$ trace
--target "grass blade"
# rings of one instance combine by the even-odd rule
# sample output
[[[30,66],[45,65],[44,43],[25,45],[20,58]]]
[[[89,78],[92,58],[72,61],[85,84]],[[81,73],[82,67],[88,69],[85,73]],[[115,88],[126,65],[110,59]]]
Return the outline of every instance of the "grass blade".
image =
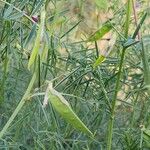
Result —
[[[140,22],[137,27],[134,33],[133,34],[132,38],[135,39],[144,21],[146,19],[147,13],[145,13],[140,21]]]
[[[75,27],[77,27],[82,20],[81,20],[78,22],[65,33],[59,38],[61,39],[71,32]]]

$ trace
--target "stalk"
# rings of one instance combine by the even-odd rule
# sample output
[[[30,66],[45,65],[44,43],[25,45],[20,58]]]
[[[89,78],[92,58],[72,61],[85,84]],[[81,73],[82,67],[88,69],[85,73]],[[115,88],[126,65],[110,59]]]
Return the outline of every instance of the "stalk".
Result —
[[[111,116],[109,121],[108,128],[108,133],[107,146],[107,150],[111,150],[112,148],[112,142],[113,130],[115,115],[115,108],[116,104],[117,96],[119,90],[120,82],[121,74],[124,60],[126,47],[123,47],[122,51],[121,58],[119,65],[119,69],[117,78],[116,82],[115,91],[112,102]],[[133,1],[129,0],[127,2],[126,16],[125,29],[124,37],[127,39],[128,35],[129,25],[130,21],[131,7],[132,3],[131,2]]]

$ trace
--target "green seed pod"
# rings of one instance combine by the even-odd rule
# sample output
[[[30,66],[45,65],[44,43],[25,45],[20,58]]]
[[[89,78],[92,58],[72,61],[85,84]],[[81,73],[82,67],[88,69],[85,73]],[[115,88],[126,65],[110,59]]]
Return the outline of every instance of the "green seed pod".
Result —
[[[74,112],[71,107],[70,105],[64,97],[52,87],[52,83],[49,83],[48,90],[47,89],[48,93],[48,97],[50,102],[56,111],[69,123],[75,128],[81,131],[90,136],[93,136],[93,134],[86,126],[79,118]]]

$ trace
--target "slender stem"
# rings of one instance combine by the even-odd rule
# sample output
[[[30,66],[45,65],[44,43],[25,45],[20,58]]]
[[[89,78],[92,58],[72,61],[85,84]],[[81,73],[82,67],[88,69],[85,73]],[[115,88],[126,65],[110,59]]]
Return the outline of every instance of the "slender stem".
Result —
[[[40,89],[41,83],[41,68],[40,63],[41,65],[40,60],[41,62],[40,58],[41,60],[40,55],[38,55],[38,71],[37,69],[38,75],[38,86]]]
[[[111,115],[109,122],[108,131],[108,135],[107,146],[107,150],[111,150],[112,144],[113,127],[114,123],[115,113],[115,109],[117,97],[118,92],[120,84],[121,73],[123,65],[124,58],[125,54],[125,49],[126,51],[125,47],[122,51],[121,61],[120,61],[118,74],[115,88],[115,91],[112,104]]]
[[[120,82],[121,74],[123,66],[124,59],[125,55],[126,48],[124,46],[122,50],[121,59],[119,65],[119,69],[117,78],[116,82],[115,91],[112,102],[111,116],[109,121],[108,128],[108,133],[107,146],[107,150],[111,150],[112,148],[112,142],[113,130],[115,115],[115,108],[117,99],[117,95],[120,87]],[[128,34],[130,20],[131,8],[131,0],[128,0],[127,3],[127,10],[126,15],[125,30],[124,36],[127,40]]]

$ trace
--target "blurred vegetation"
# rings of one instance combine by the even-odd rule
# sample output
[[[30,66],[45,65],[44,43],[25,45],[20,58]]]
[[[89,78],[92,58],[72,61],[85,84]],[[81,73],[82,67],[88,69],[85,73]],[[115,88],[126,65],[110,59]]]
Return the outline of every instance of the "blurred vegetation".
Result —
[[[0,149],[25,150],[42,149],[47,150],[111,150],[150,150],[150,97],[150,71],[149,66],[150,54],[149,50],[150,44],[150,1],[148,0],[48,0],[44,1],[40,0],[0,0]],[[58,93],[61,102],[63,96],[77,116],[82,120],[84,124],[94,135],[94,137],[90,137],[80,130],[76,130],[78,122],[69,118],[68,122],[64,120],[65,116],[65,111],[59,114],[59,107],[55,108],[51,101],[43,108],[43,101],[47,97],[46,93],[49,81],[53,82],[53,86]],[[112,122],[112,132],[109,127]],[[60,110],[68,109],[63,106]],[[114,111],[112,105],[115,104]]]

